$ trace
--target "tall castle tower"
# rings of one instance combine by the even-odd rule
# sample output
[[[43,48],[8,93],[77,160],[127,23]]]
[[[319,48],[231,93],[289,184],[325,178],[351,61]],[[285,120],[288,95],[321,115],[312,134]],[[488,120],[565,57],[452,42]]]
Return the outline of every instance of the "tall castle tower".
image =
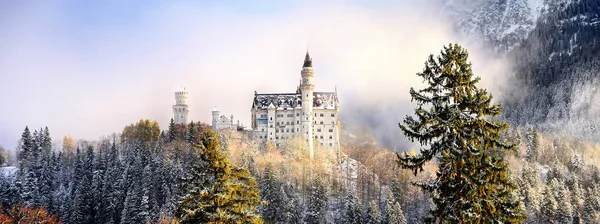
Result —
[[[313,118],[312,114],[313,110],[313,100],[314,84],[313,86],[314,71],[312,65],[312,60],[309,55],[307,50],[301,73],[302,78],[300,88],[302,96],[302,126],[304,139],[306,139],[308,144],[309,152],[310,157],[313,158],[314,154],[314,148],[313,144],[314,140],[313,129]]]
[[[187,124],[190,110],[188,104],[187,105],[188,94],[189,92],[182,86],[180,90],[176,91],[175,94],[176,104],[171,108],[173,108],[174,116],[174,123],[179,124]]]

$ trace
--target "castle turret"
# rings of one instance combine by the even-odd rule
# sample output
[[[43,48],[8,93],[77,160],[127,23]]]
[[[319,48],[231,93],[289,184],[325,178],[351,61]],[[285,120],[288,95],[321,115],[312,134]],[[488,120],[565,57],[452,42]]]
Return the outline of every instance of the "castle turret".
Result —
[[[188,96],[189,92],[182,86],[179,90],[175,92],[175,94],[176,104],[171,108],[173,108],[174,116],[174,122],[177,124],[187,124],[188,122],[189,115],[190,109],[187,103]]]
[[[302,79],[300,88],[302,96],[302,121],[304,133],[302,133],[308,144],[309,152],[310,157],[313,158],[314,154],[313,147],[313,143],[314,139],[313,134],[313,128],[312,123],[314,119],[312,115],[313,109],[313,100],[314,84],[313,86],[314,71],[312,65],[312,57],[311,59],[307,50],[302,69],[301,74]]]
[[[217,126],[219,117],[219,112],[216,107],[212,110],[212,128],[213,130],[217,130]]]

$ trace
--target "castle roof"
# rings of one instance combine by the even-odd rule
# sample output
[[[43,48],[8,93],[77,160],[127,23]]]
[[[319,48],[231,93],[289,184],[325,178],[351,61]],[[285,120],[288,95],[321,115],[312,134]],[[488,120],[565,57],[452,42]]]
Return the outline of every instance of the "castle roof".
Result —
[[[309,55],[308,51],[307,50],[303,65],[303,67],[312,67],[312,59]]]
[[[274,93],[272,94],[255,94],[254,101],[253,99],[252,109],[268,109],[271,105],[278,110],[286,110],[298,108],[302,108],[302,94],[298,93]],[[336,104],[339,103],[338,97],[336,92],[313,92],[313,109],[336,109]]]

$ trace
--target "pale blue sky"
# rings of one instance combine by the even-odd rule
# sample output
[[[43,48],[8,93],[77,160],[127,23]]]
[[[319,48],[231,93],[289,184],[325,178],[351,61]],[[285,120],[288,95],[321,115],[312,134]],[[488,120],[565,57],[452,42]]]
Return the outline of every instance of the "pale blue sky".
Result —
[[[442,45],[457,40],[445,22],[431,8],[412,0],[390,1],[168,1],[116,1],[44,1],[2,0],[0,4],[0,146],[13,149],[24,127],[37,128],[48,126],[55,140],[61,140],[64,135],[94,140],[122,129],[126,125],[142,118],[154,119],[164,126],[170,118],[174,101],[173,91],[180,85],[186,85],[191,93],[192,120],[209,122],[211,109],[216,105],[224,114],[232,114],[243,123],[249,124],[252,92],[288,92],[295,91],[305,50],[308,45],[314,59],[316,91],[333,91],[337,85],[345,113],[352,113],[351,108],[360,105],[396,105],[407,102],[408,88],[421,82],[413,77],[421,68],[427,55],[438,51]],[[404,114],[391,114],[380,120],[394,129]]]

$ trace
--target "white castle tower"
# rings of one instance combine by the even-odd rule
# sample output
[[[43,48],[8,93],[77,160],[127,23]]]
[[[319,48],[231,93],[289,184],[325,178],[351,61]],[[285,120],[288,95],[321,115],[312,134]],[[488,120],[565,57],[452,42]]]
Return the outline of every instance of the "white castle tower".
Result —
[[[307,51],[305,58],[302,69],[301,74],[301,82],[300,89],[302,96],[302,126],[304,139],[308,140],[308,145],[310,158],[313,158],[314,154],[313,145],[313,118],[312,114],[313,110],[313,100],[314,84],[313,86],[314,71],[312,65],[312,60]]]
[[[174,121],[175,124],[187,124],[190,110],[188,104],[187,105],[188,94],[189,92],[182,86],[179,90],[175,92],[176,105],[173,105]]]

